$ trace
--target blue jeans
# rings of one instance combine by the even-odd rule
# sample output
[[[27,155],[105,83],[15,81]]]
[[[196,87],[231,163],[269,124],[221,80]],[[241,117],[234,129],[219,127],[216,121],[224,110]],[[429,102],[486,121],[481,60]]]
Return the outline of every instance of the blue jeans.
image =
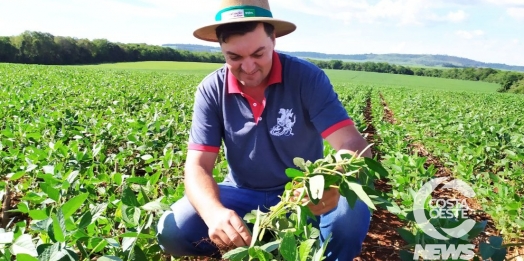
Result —
[[[187,256],[204,256],[221,257],[214,245],[210,244],[207,227],[188,200],[186,196],[171,205],[171,211],[166,211],[159,221],[157,238],[162,249],[169,254],[176,257]],[[317,217],[318,223],[314,225],[321,230],[321,243],[332,232],[332,237],[328,244],[326,252],[326,261],[343,261],[352,260],[360,253],[362,244],[369,228],[370,218],[370,211],[363,201],[358,200],[354,209],[350,208],[345,198],[341,197],[337,207],[324,215]],[[266,211],[279,202],[283,191],[257,191],[229,186],[224,184],[219,184],[221,202],[227,208],[234,210],[242,218],[251,211],[258,208],[262,211]]]

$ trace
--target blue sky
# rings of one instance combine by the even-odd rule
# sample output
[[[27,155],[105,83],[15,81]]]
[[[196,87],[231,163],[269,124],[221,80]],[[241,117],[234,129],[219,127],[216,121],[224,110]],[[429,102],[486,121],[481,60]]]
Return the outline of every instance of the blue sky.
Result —
[[[464,57],[484,62],[501,63],[524,66],[524,0],[317,0],[269,0],[274,17],[294,22],[298,29],[292,34],[277,39],[277,49],[288,51],[309,51],[346,54],[377,53],[442,54]],[[133,43],[145,43],[157,45],[168,43],[187,43],[219,46],[196,39],[192,35],[193,30],[202,25],[212,22],[220,1],[215,0],[53,0],[0,0],[0,36],[18,35],[26,30],[46,32],[56,35],[91,39],[104,38],[114,42]]]

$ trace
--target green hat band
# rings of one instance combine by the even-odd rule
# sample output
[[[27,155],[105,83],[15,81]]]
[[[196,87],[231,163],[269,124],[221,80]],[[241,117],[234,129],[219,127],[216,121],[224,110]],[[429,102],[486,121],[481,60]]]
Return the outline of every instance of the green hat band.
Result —
[[[215,17],[215,21],[220,22],[220,21],[231,20],[239,18],[252,17],[267,17],[272,18],[272,14],[269,10],[256,6],[238,5],[240,6],[234,6],[222,9],[217,13]]]

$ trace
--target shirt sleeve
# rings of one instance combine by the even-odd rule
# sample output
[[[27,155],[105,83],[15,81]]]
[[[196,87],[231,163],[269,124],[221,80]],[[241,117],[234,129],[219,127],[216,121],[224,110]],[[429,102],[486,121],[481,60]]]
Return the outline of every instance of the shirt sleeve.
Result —
[[[324,71],[315,67],[314,68],[313,72],[309,74],[310,76],[304,84],[302,91],[303,99],[311,121],[323,138],[325,138],[340,128],[354,124],[344,107],[338,98],[338,96]]]
[[[212,94],[210,90],[203,87],[204,86],[200,84],[195,94],[195,99],[193,109],[192,122],[189,137],[188,149],[218,153],[220,149],[222,136],[222,131],[219,113],[219,105],[217,96]]]

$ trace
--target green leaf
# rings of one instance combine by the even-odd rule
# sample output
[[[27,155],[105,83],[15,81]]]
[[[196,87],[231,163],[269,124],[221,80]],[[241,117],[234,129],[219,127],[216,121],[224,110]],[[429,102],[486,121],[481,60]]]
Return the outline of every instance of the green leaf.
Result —
[[[250,246],[250,248],[254,246],[257,241],[256,238],[257,240],[260,231],[261,213],[261,212],[258,207],[256,211],[256,219],[253,227],[253,231],[252,240]]]
[[[152,201],[142,206],[141,208],[147,211],[154,211],[165,210],[169,210],[170,208],[170,206],[166,204],[162,203],[158,201]]]
[[[240,261],[247,256],[248,256],[248,249],[250,248],[243,246],[245,247],[238,247],[234,249],[229,251],[222,256],[222,259],[234,261]]]
[[[260,248],[266,252],[270,253],[277,249],[278,249],[279,246],[281,242],[280,240],[274,240],[276,241],[269,242],[260,247]]]
[[[91,224],[93,220],[92,219],[93,217],[90,211],[86,211],[80,220],[79,226],[78,224],[79,229],[81,229],[85,228]]]
[[[402,238],[409,244],[417,244],[415,235],[411,234],[413,233],[404,228],[398,228],[397,231]]]
[[[97,261],[124,261],[120,258],[115,256],[103,256],[99,258],[98,257]]]
[[[141,211],[140,208],[136,207],[131,207],[126,205],[122,205],[121,207],[122,213],[122,219],[126,222],[128,226],[133,227],[135,227],[139,225]]]
[[[339,184],[342,177],[339,175],[324,175],[325,183],[324,188],[327,189],[332,185],[337,185]]]
[[[124,237],[122,240],[122,251],[128,251],[130,248],[135,242],[137,238],[133,237]]]
[[[70,260],[74,261],[75,259],[73,255],[77,255],[74,253],[69,252],[67,248],[61,243],[58,242],[49,247],[48,246],[38,258],[42,261],[54,260],[61,261]]]
[[[148,154],[141,156],[141,159],[145,161],[147,161],[153,158],[153,156],[149,154]]]
[[[17,208],[20,212],[25,213],[29,213],[30,210],[29,209],[27,202],[21,202],[17,204]]]
[[[41,186],[42,191],[44,191],[49,197],[50,198],[56,202],[59,202],[60,195],[60,191],[54,188],[50,185],[46,183],[40,183],[40,188]]]
[[[378,173],[379,173],[380,177],[383,178],[388,177],[389,175],[387,170],[378,162],[371,158],[369,158],[365,157],[364,160],[367,166],[372,170]]]
[[[62,205],[61,209],[63,213],[64,217],[64,219],[67,219],[79,209],[88,197],[89,193],[84,193],[72,198]]]
[[[414,259],[414,253],[410,252],[406,250],[402,249],[401,251],[400,249],[399,256],[400,254],[400,259],[403,261],[413,261]]]
[[[351,208],[354,208],[355,205],[358,198],[358,197],[353,190],[349,189],[348,183],[346,182],[342,182],[340,185],[339,191],[341,195],[345,197],[348,204]]]
[[[14,255],[23,254],[27,254],[32,256],[36,256],[38,255],[35,244],[34,244],[30,235],[28,234],[24,234],[20,236],[13,243],[10,248],[12,254]]]
[[[24,176],[26,172],[22,171],[21,171],[19,172],[18,172],[11,176],[9,179],[12,181],[19,179]]]
[[[496,249],[494,254],[491,257],[492,261],[504,261],[506,257],[507,253],[507,249],[505,248],[499,248],[501,249]]]
[[[133,252],[130,259],[132,261],[139,261],[148,260],[148,259],[142,249],[137,245],[136,244],[133,248]]]
[[[65,224],[65,220],[62,213],[61,209],[59,209],[56,215],[57,216],[53,216],[53,231],[56,241],[61,242],[65,242],[65,236],[64,236],[66,232]]]
[[[381,191],[372,189],[372,188],[365,186],[363,186],[364,191],[366,192],[372,201],[374,205],[383,209],[386,209],[387,211],[396,215],[398,215],[402,214],[402,210],[400,208],[394,200],[388,198],[387,194]],[[412,215],[413,219],[415,218]]]
[[[88,257],[89,255],[86,250],[82,244],[83,241],[81,240],[76,240],[76,245],[80,252],[84,257]]]
[[[87,249],[88,249],[94,252],[99,252],[103,250],[104,248],[108,243],[104,238],[96,237],[92,238],[88,238]]]
[[[288,168],[285,170],[286,176],[292,179],[296,177],[304,177],[305,175],[302,171],[292,168]]]
[[[491,245],[495,248],[500,248],[502,244],[503,240],[502,237],[494,236],[490,236],[489,239],[490,245]]]
[[[481,242],[479,246],[479,250],[483,260],[487,260],[495,253],[495,249],[489,244],[485,242]]]
[[[286,260],[293,260],[293,261],[297,259],[297,251],[296,240],[293,232],[292,232],[287,231],[284,235],[282,239],[282,243],[280,246],[280,252],[282,256]]]
[[[480,222],[476,222],[474,226],[468,233],[468,238],[471,239],[475,238],[476,237],[482,232],[484,231],[487,224],[487,220],[484,220]]]
[[[14,233],[12,232],[5,232],[4,229],[0,229],[0,245],[5,244],[11,244],[13,242],[14,238]]]
[[[125,180],[127,184],[132,184],[147,185],[148,181],[148,179],[143,177],[130,177]]]
[[[126,187],[123,192],[122,199],[122,203],[123,203],[128,206],[140,207],[140,203],[138,202],[136,194],[128,187]]]
[[[151,239],[155,238],[155,236],[141,233],[133,232],[125,232],[127,233],[120,234],[119,237],[126,238],[144,238]]]
[[[99,203],[101,204],[96,204],[92,209],[91,207],[90,211],[92,215],[92,222],[96,221],[98,219],[102,216],[103,213],[106,209],[108,205],[108,203]]]
[[[355,193],[359,198],[361,200],[369,207],[375,210],[376,210],[376,208],[373,203],[369,197],[364,191],[361,185],[357,183],[351,182],[346,182],[349,188],[355,192]]]
[[[121,185],[123,181],[123,177],[121,173],[114,173],[113,176],[113,181],[114,181],[116,185],[120,186]]]
[[[320,201],[321,200],[317,197],[313,197],[313,193],[315,193],[311,190],[310,179],[307,179],[306,182],[306,191],[308,195],[309,199],[313,204],[317,205]]]
[[[253,246],[255,247],[251,247],[248,249],[248,253],[250,257],[258,259],[258,261],[269,261],[270,256],[269,253],[268,253],[264,251],[258,246]]]
[[[156,185],[156,184],[158,181],[160,177],[161,171],[158,171],[152,175],[149,179],[149,185],[152,186]]]
[[[27,254],[19,254],[17,255],[16,256],[16,260],[19,261],[40,261],[37,258]]]
[[[49,174],[53,175],[55,171],[55,167],[51,165],[46,165],[48,166],[43,166],[42,168],[45,174]]]
[[[310,253],[311,253],[314,243],[315,245],[316,240],[312,239],[308,239],[308,240],[302,242],[299,247],[299,260],[302,261],[306,261],[308,258]]]
[[[307,168],[306,164],[304,159],[299,157],[295,157],[293,160],[294,165],[305,171]]]

